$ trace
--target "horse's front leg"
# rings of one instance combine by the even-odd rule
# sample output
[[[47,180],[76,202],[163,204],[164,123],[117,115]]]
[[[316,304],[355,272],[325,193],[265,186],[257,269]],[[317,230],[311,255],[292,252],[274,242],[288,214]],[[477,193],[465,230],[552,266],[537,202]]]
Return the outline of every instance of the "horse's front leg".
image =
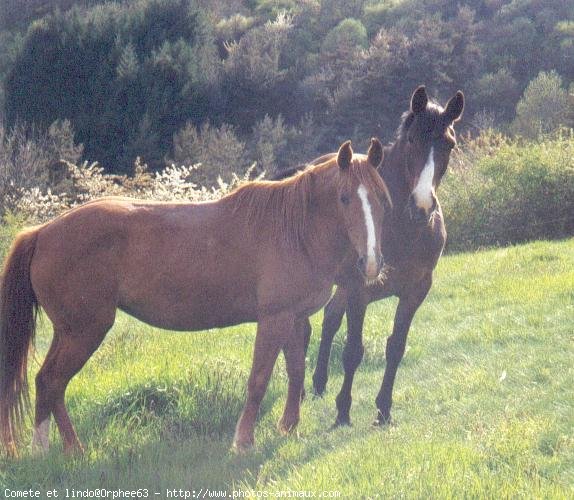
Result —
[[[300,409],[300,404],[304,394],[305,359],[305,355],[308,342],[308,334],[310,330],[310,326],[308,318],[296,320],[294,334],[288,339],[284,347],[284,352],[288,377],[288,392],[286,404],[283,415],[278,424],[279,431],[286,434],[295,428],[299,421]]]
[[[295,317],[291,314],[279,314],[271,316],[265,316],[258,321],[251,372],[248,381],[246,402],[236,427],[234,442],[234,448],[240,452],[245,451],[254,445],[254,428],[257,415],[261,402],[266,391],[271,374],[279,352],[293,334],[295,329]]]
[[[392,394],[396,373],[405,351],[407,336],[414,315],[424,300],[432,284],[432,275],[430,274],[408,293],[400,295],[395,317],[392,335],[387,339],[386,350],[386,365],[382,385],[376,399],[376,405],[378,410],[376,419],[373,423],[376,425],[383,425],[389,423],[391,419],[390,412],[392,404]]]
[[[347,341],[343,352],[344,378],[342,387],[336,399],[336,403],[338,412],[335,425],[350,425],[350,409],[352,401],[351,391],[355,372],[362,360],[364,352],[364,348],[362,338],[363,328],[363,324],[367,306],[369,302],[364,286],[363,288],[350,290],[347,295]]]
[[[345,311],[347,304],[347,294],[346,289],[342,286],[338,286],[335,293],[324,309],[324,317],[322,327],[320,344],[316,367],[313,376],[313,387],[315,395],[322,395],[325,390],[328,378],[328,368],[331,349],[334,337],[340,327]]]

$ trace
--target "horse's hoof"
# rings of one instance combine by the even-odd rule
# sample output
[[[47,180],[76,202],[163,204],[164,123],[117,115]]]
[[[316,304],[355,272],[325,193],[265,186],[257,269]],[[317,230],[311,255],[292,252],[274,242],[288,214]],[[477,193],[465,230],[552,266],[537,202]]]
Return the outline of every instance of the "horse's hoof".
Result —
[[[81,457],[85,454],[85,450],[83,446],[80,442],[76,442],[78,443],[71,444],[66,446],[65,444],[64,449],[64,451],[63,449],[65,455],[71,457]]]
[[[380,412],[372,423],[373,426],[378,427],[391,426],[392,422],[390,415],[385,417]]]
[[[321,386],[314,384],[313,387],[313,396],[316,397],[321,397],[324,395],[325,389],[325,385]]]
[[[33,458],[40,458],[44,456],[48,453],[48,450],[39,445],[33,444],[30,449],[30,453]]]
[[[336,421],[335,422],[332,427],[334,429],[341,427],[349,427],[352,425],[349,417],[337,417]]]
[[[19,458],[19,454],[17,450],[17,448],[14,442],[12,441],[6,445],[6,457],[9,459],[16,460]]]
[[[236,441],[233,443],[232,450],[238,455],[245,455],[250,452],[253,448],[254,446],[254,442],[252,441],[248,441],[242,442]]]
[[[278,423],[278,431],[283,435],[288,435],[294,430],[298,423],[298,419],[288,419],[282,418]]]

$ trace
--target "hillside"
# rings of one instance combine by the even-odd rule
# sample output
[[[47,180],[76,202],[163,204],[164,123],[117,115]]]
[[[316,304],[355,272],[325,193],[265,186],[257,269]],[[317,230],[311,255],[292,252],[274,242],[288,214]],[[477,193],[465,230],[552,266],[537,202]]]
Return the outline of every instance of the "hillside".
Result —
[[[46,489],[145,488],[165,494],[165,489],[207,490],[284,490],[339,491],[345,497],[520,497],[571,498],[574,494],[574,350],[572,346],[574,317],[574,239],[554,242],[541,242],[445,257],[439,262],[434,288],[416,316],[396,385],[394,413],[395,424],[388,428],[373,429],[374,399],[383,374],[385,337],[389,334],[395,299],[370,305],[365,326],[366,356],[356,378],[352,412],[353,427],[333,430],[335,396],[341,381],[342,331],[335,341],[329,386],[324,399],[307,398],[303,406],[301,424],[296,435],[281,438],[274,429],[286,397],[286,377],[282,359],[276,368],[256,430],[257,448],[252,454],[238,457],[229,450],[250,364],[254,325],[190,334],[160,332],[121,314],[105,343],[69,387],[68,396],[71,416],[88,449],[85,459],[67,460],[60,455],[60,439],[52,432],[56,444],[46,459],[33,459],[25,455],[21,461],[0,463],[1,487]],[[319,340],[320,314],[313,318],[314,332],[307,363],[307,390]],[[45,322],[38,337],[39,358],[45,351],[50,335]]]
[[[311,159],[350,138],[363,147],[372,135],[390,141],[413,90],[422,83],[442,105],[459,88],[466,93],[466,112],[458,131],[473,131],[494,127],[531,138],[574,123],[572,84],[574,77],[574,1],[506,0],[462,0],[450,3],[439,0],[323,0],[319,1],[263,0],[225,2],[220,0],[30,0],[24,3],[6,0],[0,4],[0,102],[7,127],[22,123],[44,132],[55,122],[70,121],[76,144],[83,144],[83,160],[98,161],[110,172],[129,173],[138,155],[156,171],[172,161],[179,165],[201,162],[206,166],[205,181],[214,182],[217,176],[242,171],[253,162],[268,171]]]

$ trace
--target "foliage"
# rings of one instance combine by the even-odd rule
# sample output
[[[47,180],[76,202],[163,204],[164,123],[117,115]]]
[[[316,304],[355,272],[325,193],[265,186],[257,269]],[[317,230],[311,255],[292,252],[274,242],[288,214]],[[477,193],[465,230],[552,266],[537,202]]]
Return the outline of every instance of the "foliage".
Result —
[[[464,250],[483,246],[505,244],[540,238],[559,238],[574,234],[574,136],[572,131],[566,131],[554,139],[538,142],[520,143],[490,131],[467,143],[456,153],[451,170],[446,177],[439,194],[445,215],[449,235],[448,250]]]
[[[24,1],[18,0],[3,0],[0,3],[0,30],[9,30],[15,28],[25,28],[33,21],[43,17],[55,11],[65,11],[75,7],[90,7],[102,3],[112,1],[122,1],[120,0],[28,0]]]
[[[26,189],[22,189],[10,208],[23,220],[34,223],[44,222],[68,209],[103,196],[123,196],[162,201],[188,201],[195,202],[218,199],[249,179],[252,173],[253,168],[248,169],[241,177],[233,173],[227,182],[218,179],[216,185],[208,187],[196,184],[197,171],[202,165],[178,166],[172,165],[160,171],[151,173],[146,164],[142,164],[138,157],[135,163],[133,176],[121,176],[105,173],[103,168],[96,163],[78,165],[68,162],[63,163],[67,171],[65,182],[66,190],[56,194],[49,188],[42,189],[36,186]]]
[[[234,172],[242,172],[246,169],[245,154],[245,144],[238,140],[231,126],[224,124],[220,127],[213,127],[208,123],[204,123],[199,130],[189,122],[186,127],[175,135],[173,141],[173,163],[177,165],[190,165],[201,164],[201,168],[197,169],[193,180],[199,185],[208,186],[216,184],[218,178],[230,180]]]
[[[52,3],[33,0],[18,12],[12,0],[7,0],[5,12],[22,20],[5,26],[0,35],[0,78],[5,84],[4,110],[10,128],[17,122],[33,123],[43,131],[56,119],[70,119],[78,142],[85,145],[83,160],[99,162],[109,173],[128,174],[136,157],[142,157],[152,170],[159,170],[175,156],[173,136],[191,127],[200,130],[207,123],[213,130],[229,126],[245,149],[249,162],[255,160],[280,168],[277,162],[298,163],[297,149],[284,146],[292,130],[301,130],[302,119],[312,118],[312,150],[331,151],[349,137],[362,146],[373,135],[390,141],[413,89],[421,83],[442,103],[458,89],[466,91],[465,119],[458,125],[459,131],[490,126],[513,132],[540,128],[536,111],[525,111],[526,94],[517,111],[516,106],[527,86],[534,84],[539,73],[560,77],[566,88],[574,79],[573,39],[574,1],[544,2],[537,0],[506,1],[382,0],[261,0],[224,2],[220,0],[139,0],[102,3],[98,0],[56,0]],[[260,125],[268,119],[284,127],[277,144],[262,145],[259,135]],[[568,105],[567,118],[554,121],[571,125],[572,104]],[[218,172],[206,173],[206,178],[216,179]]]
[[[64,13],[57,12],[32,25],[25,39],[24,46],[6,80],[6,118],[10,127],[19,119],[45,128],[56,119],[65,118],[72,122],[78,141],[84,144],[86,156],[97,159],[117,172],[127,172],[135,157],[140,155],[155,166],[160,166],[171,145],[172,135],[192,116],[203,116],[209,106],[204,89],[209,83],[215,69],[212,63],[213,49],[208,26],[191,0],[139,0],[127,7],[110,3],[84,12],[77,8]]]
[[[318,153],[318,139],[315,134],[312,115],[305,115],[297,127],[291,127],[286,125],[281,115],[274,119],[267,115],[256,124],[253,131],[253,138],[249,153],[252,159],[256,162],[258,171],[273,174],[285,168],[311,161]]]
[[[0,217],[7,211],[15,209],[19,198],[24,190],[35,188],[40,190],[55,189],[65,178],[62,160],[72,162],[78,161],[82,154],[83,146],[74,144],[74,133],[68,120],[53,122],[45,133],[19,125],[8,131],[0,122]]]
[[[287,44],[292,27],[292,17],[283,13],[274,20],[254,28],[241,37],[239,41],[232,41],[226,45],[227,55],[221,80],[219,111],[221,121],[231,124],[247,135],[258,120],[262,119],[271,108],[274,116],[284,111],[292,115],[293,111],[290,107],[294,90],[292,77],[282,63],[282,53],[287,50]]]
[[[530,82],[516,108],[516,117],[511,127],[515,133],[531,139],[537,138],[541,135],[550,133],[557,130],[561,127],[567,125],[569,100],[567,91],[563,88],[562,79],[556,72],[552,71],[548,73],[542,72]]]
[[[337,26],[327,33],[323,41],[322,47],[322,51],[331,54],[335,54],[340,51],[351,50],[358,48],[366,48],[368,44],[367,32],[360,20],[348,18],[340,22]]]
[[[497,122],[507,122],[513,118],[515,110],[515,104],[520,95],[520,90],[517,81],[506,67],[502,67],[494,73],[486,73],[479,78],[475,83],[473,95],[474,104],[475,108],[486,110],[490,109],[495,117]]]

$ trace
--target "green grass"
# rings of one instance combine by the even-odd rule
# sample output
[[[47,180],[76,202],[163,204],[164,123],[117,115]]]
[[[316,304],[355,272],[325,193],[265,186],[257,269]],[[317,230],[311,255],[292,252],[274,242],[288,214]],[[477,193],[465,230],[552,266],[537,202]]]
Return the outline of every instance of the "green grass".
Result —
[[[335,418],[334,398],[341,384],[343,332],[335,339],[328,390],[324,398],[307,398],[302,407],[302,420],[296,434],[284,438],[275,431],[286,397],[286,378],[283,358],[278,362],[256,427],[256,449],[247,456],[236,456],[230,449],[235,423],[241,409],[251,360],[254,325],[190,334],[161,332],[121,314],[105,343],[70,385],[67,395],[71,416],[88,451],[84,458],[63,458],[59,436],[52,429],[52,450],[45,458],[32,458],[26,449],[20,461],[0,461],[0,484],[16,488],[143,488],[164,493],[167,488],[276,491],[281,490],[340,491],[342,496],[425,498],[489,497],[574,498],[574,239],[556,242],[545,242],[444,257],[437,267],[434,288],[414,319],[406,353],[396,381],[392,427],[372,428],[375,397],[383,376],[385,340],[390,331],[396,298],[370,305],[365,325],[366,356],[356,378],[352,411],[353,427],[330,430]],[[313,317],[314,333],[308,357],[307,390],[317,354],[321,316]],[[45,320],[38,337],[39,352],[44,353],[50,340],[49,326]]]

